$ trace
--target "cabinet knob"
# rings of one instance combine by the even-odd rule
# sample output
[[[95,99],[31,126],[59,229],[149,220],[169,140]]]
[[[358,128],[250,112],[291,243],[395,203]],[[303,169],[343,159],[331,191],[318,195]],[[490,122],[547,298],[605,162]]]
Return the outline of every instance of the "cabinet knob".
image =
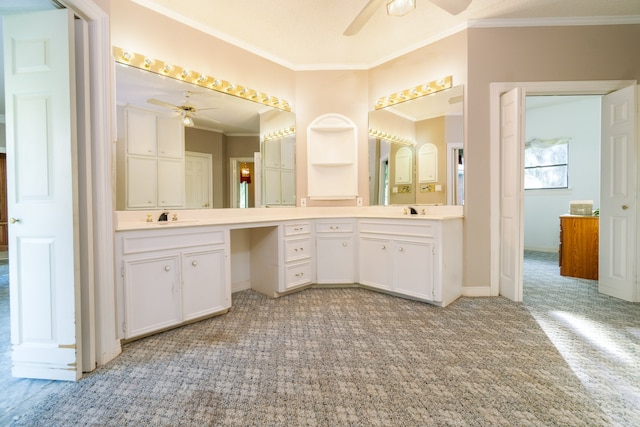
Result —
[[[192,260],[192,266],[194,266],[194,267],[198,265],[198,262],[194,260],[193,262]]]
[[[399,250],[399,252],[403,252],[403,248],[401,247],[397,250]]]
[[[343,244],[343,247],[346,247],[348,244],[345,242],[343,242],[342,246]]]
[[[386,246],[384,245],[382,245],[381,249],[385,250],[386,248]]]
[[[168,272],[169,271],[171,270],[171,266],[167,265],[164,267],[164,270]]]
[[[622,209],[625,210],[629,209],[628,208],[628,205],[622,205]]]

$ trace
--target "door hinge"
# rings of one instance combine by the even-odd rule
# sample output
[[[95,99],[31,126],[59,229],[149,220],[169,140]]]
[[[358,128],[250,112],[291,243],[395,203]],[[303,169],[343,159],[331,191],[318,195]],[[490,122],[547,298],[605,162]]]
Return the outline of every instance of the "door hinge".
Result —
[[[125,270],[124,266],[121,266],[121,277],[123,277],[124,279],[125,275]]]

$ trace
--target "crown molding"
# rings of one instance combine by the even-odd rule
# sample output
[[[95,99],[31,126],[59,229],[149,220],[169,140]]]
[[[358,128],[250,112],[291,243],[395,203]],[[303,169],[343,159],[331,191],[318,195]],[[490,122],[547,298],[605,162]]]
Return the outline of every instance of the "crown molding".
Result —
[[[629,15],[627,16],[610,16],[588,17],[564,17],[542,18],[530,18],[524,19],[520,18],[508,19],[492,19],[472,20],[468,21],[468,28],[492,28],[515,27],[557,26],[585,26],[608,25],[617,25],[640,24],[640,15]]]

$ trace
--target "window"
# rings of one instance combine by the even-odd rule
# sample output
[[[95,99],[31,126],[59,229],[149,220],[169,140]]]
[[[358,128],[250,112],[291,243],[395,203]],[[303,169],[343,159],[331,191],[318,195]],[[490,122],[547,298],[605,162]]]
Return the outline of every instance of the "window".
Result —
[[[558,138],[543,140],[535,138],[525,143],[524,158],[524,164],[525,168],[524,173],[524,189],[547,189],[568,188],[568,146],[569,138]]]

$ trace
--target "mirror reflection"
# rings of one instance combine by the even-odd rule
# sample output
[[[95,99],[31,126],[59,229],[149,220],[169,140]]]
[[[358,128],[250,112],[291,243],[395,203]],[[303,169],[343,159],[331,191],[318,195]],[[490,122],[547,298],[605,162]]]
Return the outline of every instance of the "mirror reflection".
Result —
[[[279,176],[277,183],[272,183],[273,174],[263,175],[261,136],[281,128],[293,129],[295,122],[294,114],[247,100],[118,63],[116,67],[116,92],[118,135],[116,147],[116,210],[140,209],[241,208],[267,205],[263,187],[281,186],[283,181]],[[289,162],[286,166],[290,176],[295,178],[295,165]],[[293,142],[291,150],[295,147],[294,136],[288,135],[288,139]]]
[[[463,103],[463,86],[457,86],[450,89],[374,111],[369,113],[369,128],[394,137],[399,141],[409,140],[416,143],[391,142],[392,138],[369,136],[369,159],[370,205],[406,204],[464,204]]]

